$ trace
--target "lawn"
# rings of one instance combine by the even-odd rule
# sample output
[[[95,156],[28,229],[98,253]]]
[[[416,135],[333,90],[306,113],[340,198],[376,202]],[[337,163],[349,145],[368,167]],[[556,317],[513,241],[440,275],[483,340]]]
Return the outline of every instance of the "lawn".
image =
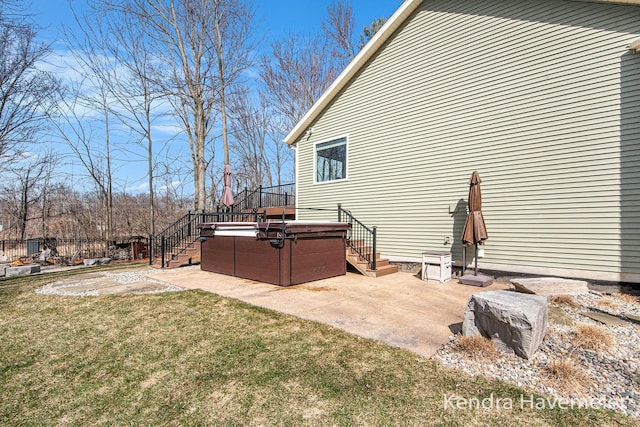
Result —
[[[60,277],[52,275],[0,281],[0,425],[427,425],[593,425],[634,425],[634,421],[611,412],[585,409],[562,409],[520,404],[521,394],[528,398],[530,393],[501,382],[471,377],[443,368],[435,361],[373,341],[360,338],[327,326],[285,315],[199,291],[190,291],[138,296],[70,297],[37,295],[32,290]],[[487,407],[453,407],[451,396],[484,399]]]

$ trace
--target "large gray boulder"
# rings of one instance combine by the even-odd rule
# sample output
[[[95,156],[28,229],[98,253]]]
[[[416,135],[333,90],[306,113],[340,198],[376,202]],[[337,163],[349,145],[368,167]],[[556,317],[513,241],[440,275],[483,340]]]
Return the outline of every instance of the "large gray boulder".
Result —
[[[92,266],[97,265],[108,264],[111,262],[111,258],[87,258],[83,260],[83,264],[86,266]]]
[[[41,270],[39,265],[35,265],[31,264],[32,265],[16,266],[5,267],[5,275],[7,278],[10,277],[24,276],[29,275],[35,273],[39,273]]]
[[[578,280],[550,277],[544,277],[540,278],[517,278],[511,279],[511,283],[514,285],[515,289],[521,292],[539,295],[549,296],[556,295],[574,295],[587,294],[589,291],[587,282]]]
[[[470,336],[480,334],[495,340],[498,346],[505,350],[513,352],[521,357],[529,359],[539,347],[546,333],[548,318],[548,305],[546,297],[519,293],[502,290],[477,293],[470,297],[465,313],[462,330],[463,336]]]

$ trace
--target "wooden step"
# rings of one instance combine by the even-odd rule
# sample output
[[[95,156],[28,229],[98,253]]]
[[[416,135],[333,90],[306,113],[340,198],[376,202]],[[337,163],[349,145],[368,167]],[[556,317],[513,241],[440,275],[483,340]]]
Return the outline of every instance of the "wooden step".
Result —
[[[171,268],[176,268],[180,267],[184,265],[191,265],[193,260],[194,259],[196,254],[193,254],[183,253],[181,254],[180,254],[175,258],[169,261],[166,268],[173,269]]]
[[[398,266],[396,265],[384,265],[386,266],[379,267],[378,266],[376,270],[368,270],[368,273],[371,273],[370,277],[379,277],[391,274],[398,272]]]
[[[398,272],[398,265],[391,265],[388,259],[379,257],[377,253],[376,270],[370,269],[368,263],[356,254],[351,254],[347,253],[346,261],[362,274],[369,277],[378,277]]]
[[[390,265],[390,263],[389,259],[383,258],[377,258],[376,263],[376,267],[379,268],[381,267]]]
[[[199,258],[201,253],[200,242],[196,240],[190,243],[190,246],[186,248],[179,254],[172,259],[165,261],[167,264],[165,268],[171,269],[180,267],[184,265],[191,265],[194,258]],[[160,259],[158,256],[154,261],[154,262],[151,266],[154,268],[162,268],[160,265]]]

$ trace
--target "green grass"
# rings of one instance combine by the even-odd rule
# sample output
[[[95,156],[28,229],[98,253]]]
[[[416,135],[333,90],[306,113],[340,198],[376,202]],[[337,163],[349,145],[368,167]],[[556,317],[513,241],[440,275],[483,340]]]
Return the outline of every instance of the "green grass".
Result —
[[[437,362],[369,340],[362,339],[324,325],[306,321],[200,291],[144,295],[75,298],[33,294],[34,287],[78,273],[69,272],[57,277],[45,276],[0,281],[0,425],[320,425],[594,425],[633,425],[633,421],[608,411],[522,408],[487,410],[444,409],[444,396],[512,398],[515,403],[524,391],[501,382],[469,377],[443,368]]]

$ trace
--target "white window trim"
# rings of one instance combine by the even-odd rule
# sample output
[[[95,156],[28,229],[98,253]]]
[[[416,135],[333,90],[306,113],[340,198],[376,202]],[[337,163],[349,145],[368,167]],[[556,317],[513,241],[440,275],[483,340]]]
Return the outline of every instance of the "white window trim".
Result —
[[[313,148],[313,181],[314,185],[323,185],[335,183],[344,182],[348,180],[349,174],[349,135],[347,134],[342,135],[315,142],[314,141]],[[317,145],[327,143],[333,141],[339,140],[340,139],[345,139],[345,158],[346,164],[345,177],[340,179],[331,180],[323,181],[317,181]]]

